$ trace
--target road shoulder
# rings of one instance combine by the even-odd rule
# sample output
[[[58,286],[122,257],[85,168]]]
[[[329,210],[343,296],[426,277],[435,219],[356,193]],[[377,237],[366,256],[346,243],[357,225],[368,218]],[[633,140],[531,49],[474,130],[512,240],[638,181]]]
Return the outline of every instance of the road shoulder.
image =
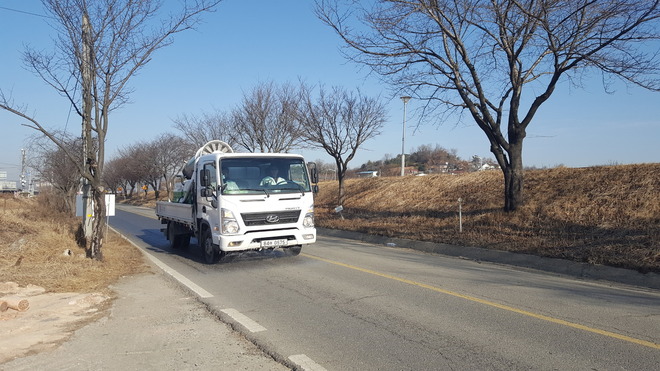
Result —
[[[209,313],[199,301],[162,273],[127,276],[111,287],[118,295],[110,310],[108,315],[78,330],[61,346],[1,364],[3,369],[58,369],[79,370],[100,369],[157,369],[161,370],[204,369],[281,370],[288,369],[265,354],[253,344]]]

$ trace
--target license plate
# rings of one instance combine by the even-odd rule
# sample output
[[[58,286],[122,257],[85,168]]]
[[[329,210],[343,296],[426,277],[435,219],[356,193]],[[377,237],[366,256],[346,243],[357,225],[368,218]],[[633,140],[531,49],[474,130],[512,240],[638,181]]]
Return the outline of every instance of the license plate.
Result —
[[[259,245],[263,248],[270,247],[274,247],[285,246],[289,243],[287,239],[276,239],[274,240],[262,240]]]

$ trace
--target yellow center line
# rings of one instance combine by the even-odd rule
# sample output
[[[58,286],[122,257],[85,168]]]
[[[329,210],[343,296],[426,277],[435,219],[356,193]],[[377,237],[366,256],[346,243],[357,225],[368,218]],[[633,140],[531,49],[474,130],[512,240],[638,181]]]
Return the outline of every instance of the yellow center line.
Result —
[[[474,302],[527,316],[581,330],[598,334],[636,344],[656,349],[660,349],[660,344],[631,337],[563,320],[501,304],[471,296],[458,293],[415,281],[360,267],[331,260],[303,253],[302,256],[351,269],[408,284],[427,289],[440,293],[460,298]]]

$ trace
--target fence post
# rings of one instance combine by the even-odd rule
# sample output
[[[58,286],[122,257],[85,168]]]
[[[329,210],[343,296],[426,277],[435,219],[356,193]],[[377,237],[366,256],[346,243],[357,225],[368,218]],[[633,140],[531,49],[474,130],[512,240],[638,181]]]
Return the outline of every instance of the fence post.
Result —
[[[462,233],[462,198],[458,198],[459,214],[459,233]]]

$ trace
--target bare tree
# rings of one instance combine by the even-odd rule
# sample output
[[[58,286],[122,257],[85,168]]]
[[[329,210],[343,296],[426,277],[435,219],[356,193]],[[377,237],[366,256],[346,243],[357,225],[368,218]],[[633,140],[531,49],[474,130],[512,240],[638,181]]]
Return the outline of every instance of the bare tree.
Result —
[[[127,193],[126,197],[132,197],[137,188],[138,182],[142,181],[141,171],[138,160],[132,154],[132,147],[121,149],[119,157],[113,160],[120,169],[119,173],[121,177],[125,182],[126,186],[123,187]],[[126,191],[129,189],[130,187],[130,191]]]
[[[380,130],[385,122],[385,109],[383,104],[376,99],[361,95],[359,91],[355,93],[350,93],[340,88],[335,87],[329,93],[321,86],[317,100],[313,97],[311,89],[303,87],[304,95],[300,113],[300,119],[305,129],[303,136],[310,145],[323,149],[335,159],[337,178],[339,182],[338,204],[343,206],[344,196],[344,180],[349,163],[364,142],[380,134]]]
[[[173,35],[193,27],[199,22],[201,14],[211,10],[218,4],[220,0],[184,0],[180,12],[163,21],[158,20],[161,2],[154,0],[41,0],[53,20],[57,32],[56,51],[50,54],[28,48],[24,55],[26,65],[52,87],[69,100],[76,113],[82,118],[83,162],[77,162],[79,171],[89,186],[94,203],[94,216],[87,244],[87,256],[101,261],[103,257],[101,251],[105,230],[105,205],[102,179],[105,151],[105,139],[108,131],[110,113],[126,102],[130,91],[128,84],[131,78],[150,61],[155,51],[172,43]],[[24,107],[14,105],[9,98],[0,92],[0,107],[20,116],[28,121],[25,125],[41,132],[59,146],[73,162],[79,158],[36,119],[25,113]]]
[[[169,195],[175,175],[181,171],[186,161],[194,155],[196,148],[192,147],[182,138],[170,133],[165,133],[150,141],[143,141],[133,144],[122,149],[119,156],[108,163],[106,170],[106,183],[115,185],[120,184],[125,184],[124,188],[131,187],[131,194],[138,183],[151,186],[155,193],[156,200],[160,197],[160,192],[164,185],[165,190]]]
[[[126,160],[120,156],[109,161],[107,161],[104,167],[103,177],[104,183],[108,189],[110,189],[116,192],[121,192],[125,198],[128,196],[128,192],[129,184],[124,172]]]
[[[490,148],[503,172],[505,184],[504,209],[510,212],[523,205],[523,142],[528,127],[541,105],[549,99],[560,81],[565,80],[578,87],[585,72],[594,71],[602,73],[606,84],[616,79],[656,91],[660,88],[657,44],[649,44],[658,40],[658,19],[660,15],[658,0],[616,0],[606,1],[584,0],[565,1],[561,0],[380,0],[373,6],[360,8],[358,1],[347,1],[353,7],[348,11],[342,11],[341,0],[318,0],[316,10],[321,20],[334,29],[345,42],[349,59],[369,66],[373,71],[389,80],[392,86],[427,102],[425,113],[429,115],[437,113],[443,118],[452,113],[467,112],[486,135],[490,143]],[[366,28],[355,27],[353,15],[360,17]]]
[[[165,133],[156,138],[153,144],[156,148],[155,155],[155,159],[156,167],[160,173],[165,185],[165,190],[170,198],[173,187],[174,178],[183,168],[187,160],[193,157],[196,151],[197,147],[192,147],[186,143],[184,139],[175,135],[169,133]]]
[[[198,116],[196,115],[185,114],[181,115],[174,120],[174,127],[179,130],[187,142],[193,150],[193,156],[195,150],[202,147],[211,140],[221,140],[233,147],[236,147],[235,135],[235,131],[232,127],[231,120],[226,113],[218,111],[211,113],[204,113]]]
[[[241,105],[232,112],[232,124],[237,144],[249,152],[287,152],[304,143],[300,134],[301,129],[297,114],[300,97],[299,91],[287,84],[278,86],[270,82],[259,84],[248,93],[244,94]]]
[[[159,199],[160,188],[163,178],[161,170],[158,165],[158,159],[159,149],[156,142],[148,142],[144,141],[132,145],[128,151],[130,158],[130,163],[133,170],[137,172],[139,178],[139,182],[149,186],[154,190],[156,199]]]
[[[28,161],[29,166],[37,172],[42,181],[48,182],[55,191],[57,195],[61,196],[67,212],[75,213],[75,196],[80,186],[80,181],[81,177],[76,164],[81,160],[75,162],[70,159],[64,151],[43,135],[38,135],[33,138],[29,146],[31,155]],[[78,154],[78,159],[82,156],[82,142],[80,138],[74,138],[64,133],[56,133],[57,137],[71,149],[74,153]]]
[[[434,148],[429,145],[422,145],[412,152],[409,158],[410,164],[417,164],[422,167],[423,167],[425,172],[440,171],[449,171],[449,168],[455,168],[460,161],[461,161],[457,155],[457,149],[448,150],[436,144]]]
[[[336,175],[337,171],[335,163],[328,163],[320,159],[314,161],[316,165],[320,180],[323,181],[333,180],[336,179]]]

